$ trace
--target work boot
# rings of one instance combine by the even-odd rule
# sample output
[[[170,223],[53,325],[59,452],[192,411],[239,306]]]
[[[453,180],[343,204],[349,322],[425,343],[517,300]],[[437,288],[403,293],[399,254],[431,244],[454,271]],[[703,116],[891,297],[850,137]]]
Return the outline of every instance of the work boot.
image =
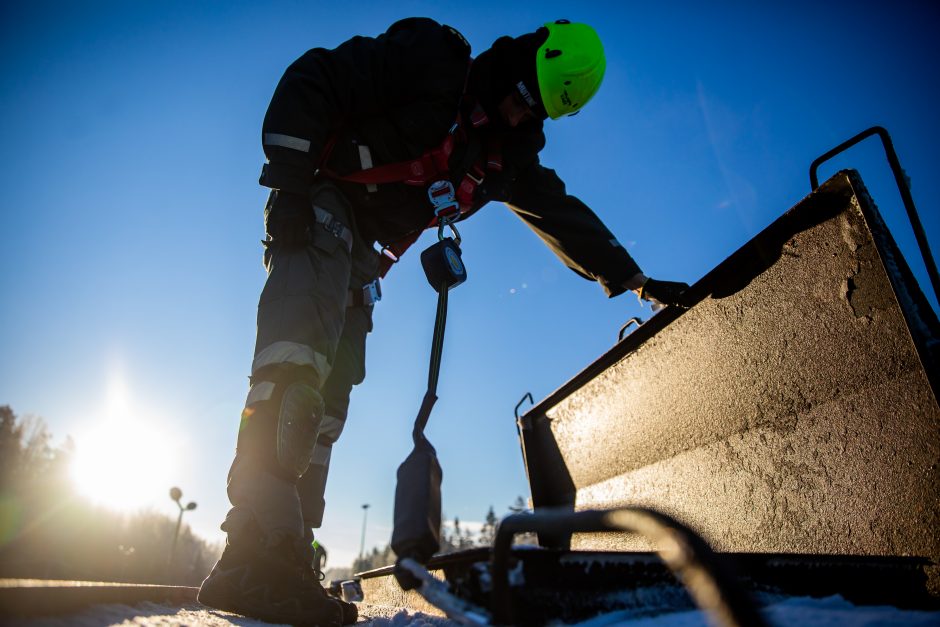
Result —
[[[314,535],[312,529],[307,529],[304,541],[305,547],[305,560],[308,564],[313,576],[318,581],[322,582],[325,578],[326,549],[314,539]],[[332,591],[322,586],[325,594],[339,603],[342,608],[344,625],[350,625],[356,622],[358,618],[358,607],[354,604],[346,601]]]
[[[222,527],[228,534],[227,544],[221,557],[201,586],[197,599],[204,605],[269,622],[312,627],[340,627],[344,622],[346,612],[340,602],[329,597],[323,589],[315,572],[311,567],[304,539],[280,533],[262,536],[249,512],[235,508],[230,513]]]

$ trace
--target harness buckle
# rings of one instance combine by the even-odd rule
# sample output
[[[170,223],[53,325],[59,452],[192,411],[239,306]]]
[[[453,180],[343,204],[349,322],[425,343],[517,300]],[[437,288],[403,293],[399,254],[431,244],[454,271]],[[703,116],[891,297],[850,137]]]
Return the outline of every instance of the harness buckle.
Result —
[[[380,280],[377,278],[371,282],[366,284],[362,288],[350,289],[348,293],[347,304],[347,308],[355,307],[372,306],[379,302],[382,298],[382,294]]]
[[[346,245],[348,250],[352,251],[353,239],[352,232],[339,220],[331,213],[314,204],[315,220],[326,232],[343,241]]]
[[[363,301],[365,305],[372,305],[382,300],[381,282],[378,278],[363,286]]]
[[[428,189],[428,196],[434,210],[434,215],[438,218],[447,217],[459,214],[460,208],[453,184],[448,180],[444,179],[433,182]]]
[[[345,230],[345,226],[338,220],[334,217],[331,216],[330,222],[324,224],[325,230],[334,236],[341,239]]]

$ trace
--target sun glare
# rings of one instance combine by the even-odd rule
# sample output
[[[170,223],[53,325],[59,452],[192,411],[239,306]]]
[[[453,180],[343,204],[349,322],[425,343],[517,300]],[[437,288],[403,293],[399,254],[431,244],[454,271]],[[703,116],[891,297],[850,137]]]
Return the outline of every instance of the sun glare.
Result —
[[[173,448],[167,438],[152,425],[138,420],[128,419],[124,420],[109,420],[94,427],[77,439],[75,456],[72,466],[72,477],[80,491],[95,502],[115,509],[132,510],[146,506],[165,497],[165,492],[172,481],[171,472],[176,461]]]
[[[90,499],[109,508],[128,511],[165,501],[166,490],[174,481],[179,460],[173,440],[162,427],[158,418],[133,409],[129,392],[121,377],[115,376],[109,380],[106,405],[100,418],[82,432],[76,434],[75,454],[71,467],[71,477],[77,489]]]

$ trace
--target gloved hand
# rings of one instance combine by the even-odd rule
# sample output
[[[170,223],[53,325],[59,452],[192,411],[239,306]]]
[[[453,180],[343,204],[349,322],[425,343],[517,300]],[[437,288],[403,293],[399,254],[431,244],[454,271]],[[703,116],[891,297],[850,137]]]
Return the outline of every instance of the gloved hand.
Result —
[[[654,305],[654,311],[668,305],[674,305],[683,306],[682,295],[690,286],[686,283],[682,282],[662,281],[651,278],[647,278],[637,292],[640,299],[649,301]]]

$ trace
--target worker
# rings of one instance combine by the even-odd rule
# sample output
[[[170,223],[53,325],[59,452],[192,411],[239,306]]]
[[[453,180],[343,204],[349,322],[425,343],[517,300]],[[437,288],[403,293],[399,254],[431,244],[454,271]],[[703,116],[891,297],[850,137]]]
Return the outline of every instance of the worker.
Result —
[[[344,428],[351,389],[363,381],[366,336],[372,329],[372,309],[380,294],[378,279],[426,227],[465,219],[490,201],[502,201],[528,225],[571,270],[599,284],[610,298],[630,290],[658,305],[677,305],[687,284],[650,279],[590,208],[569,193],[557,174],[539,161],[544,144],[543,122],[576,114],[597,92],[607,66],[600,40],[592,27],[559,19],[520,37],[502,37],[475,59],[460,32],[423,17],[399,21],[376,38],[354,37],[332,50],[311,49],[289,66],[277,86],[263,122],[262,139],[266,160],[260,182],[271,190],[265,209],[264,263],[268,276],[258,306],[257,335],[248,396],[241,419],[234,462],[228,475],[228,496],[233,506],[221,527],[229,536],[223,555],[201,587],[198,599],[204,604],[274,622],[332,626],[356,621],[356,607],[325,595],[311,554],[312,531],[321,525],[330,451]]]

